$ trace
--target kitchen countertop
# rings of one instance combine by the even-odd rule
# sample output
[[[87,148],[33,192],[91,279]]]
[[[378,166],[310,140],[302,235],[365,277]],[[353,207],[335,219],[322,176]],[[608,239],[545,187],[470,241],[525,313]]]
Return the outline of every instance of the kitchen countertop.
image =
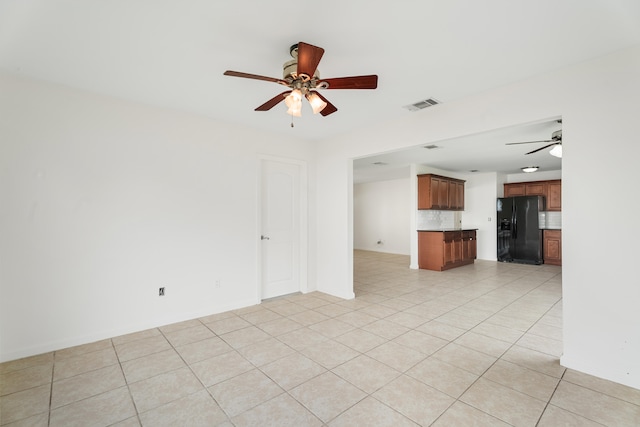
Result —
[[[475,228],[441,228],[439,229],[420,229],[416,231],[421,232],[440,232],[459,231],[475,231],[479,229]]]

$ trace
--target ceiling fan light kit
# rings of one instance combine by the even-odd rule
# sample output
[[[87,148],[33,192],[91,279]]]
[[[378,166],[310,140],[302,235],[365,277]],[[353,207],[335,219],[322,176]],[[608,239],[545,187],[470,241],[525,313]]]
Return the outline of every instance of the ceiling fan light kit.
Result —
[[[557,145],[552,149],[550,150],[549,154],[551,154],[553,156],[560,158],[562,158],[562,145]]]
[[[287,113],[293,116],[297,117],[301,117],[301,113],[302,105],[301,101],[302,99],[302,94],[300,90],[294,89],[289,95],[285,97],[285,104],[288,108]]]
[[[316,114],[320,112],[327,106],[327,102],[323,101],[316,93],[307,93],[306,97],[310,104],[312,108],[314,114]]]
[[[549,144],[524,154],[527,155],[532,154],[553,146],[554,148],[548,153],[554,156],[560,158],[562,157],[562,130],[553,131],[551,139],[547,140],[531,141],[508,143],[505,145],[514,145],[536,143],[549,142]]]
[[[281,79],[228,70],[223,75],[268,81],[280,84],[291,89],[274,97],[255,109],[255,111],[268,111],[283,100],[288,108],[286,113],[296,117],[300,117],[302,108],[302,96],[306,98],[315,114],[320,113],[323,117],[336,112],[337,108],[319,93],[318,89],[377,89],[378,75],[354,76],[337,78],[321,79],[318,70],[318,65],[324,53],[324,49],[302,42],[290,46],[290,55],[294,58],[284,63],[283,68],[283,78]]]

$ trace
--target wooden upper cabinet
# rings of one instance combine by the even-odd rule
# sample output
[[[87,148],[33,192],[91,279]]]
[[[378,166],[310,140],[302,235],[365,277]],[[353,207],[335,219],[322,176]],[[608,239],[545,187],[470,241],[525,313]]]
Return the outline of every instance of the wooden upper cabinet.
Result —
[[[456,181],[448,180],[448,207],[451,209],[457,210],[458,208],[457,203],[458,197],[457,199],[457,194],[458,190]]]
[[[445,209],[448,204],[448,183],[440,178],[440,177],[428,175],[420,175],[418,178],[418,209]]]
[[[418,175],[418,209],[449,210],[464,210],[464,181],[432,174]]]
[[[512,183],[508,184],[504,184],[504,197],[506,197],[525,196],[526,194],[525,183]]]
[[[546,181],[535,181],[537,182],[515,183],[504,184],[504,191],[505,197],[524,196],[533,196],[538,195],[542,196],[547,197],[547,185]]]
[[[555,180],[547,182],[548,194],[546,200],[546,209],[549,211],[561,211],[561,180]]]
[[[449,208],[453,210],[464,210],[464,182],[451,180],[449,182]]]
[[[548,181],[538,181],[519,183],[512,183],[504,184],[504,197],[509,197],[531,195],[545,196],[545,211],[561,211],[561,180],[550,180]]]
[[[530,196],[542,196],[547,197],[547,183],[544,181],[540,181],[538,182],[531,182],[525,184],[525,195]]]
[[[449,191],[448,182],[445,178],[434,177],[434,182],[438,182],[437,189],[437,208],[442,209],[448,209],[449,205]]]
[[[434,187],[432,180],[429,176],[420,175],[416,178],[418,178],[418,209],[432,209],[432,206],[437,205],[437,191]]]

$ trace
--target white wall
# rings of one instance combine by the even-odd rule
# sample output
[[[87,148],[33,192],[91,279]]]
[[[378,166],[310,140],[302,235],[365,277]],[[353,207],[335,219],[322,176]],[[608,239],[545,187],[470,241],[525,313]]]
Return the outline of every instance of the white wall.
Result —
[[[373,251],[409,255],[410,251],[409,241],[410,237],[410,215],[411,199],[409,178],[357,184],[354,185],[353,199],[354,225],[354,248]]]
[[[530,173],[524,173],[510,174],[506,175],[506,183],[511,183],[528,182],[535,181],[550,180],[561,179],[562,175],[561,170],[555,171],[545,171]]]
[[[640,46],[464,99],[445,103],[416,113],[406,119],[335,138],[318,146],[318,217],[322,219],[318,229],[318,266],[332,265],[330,271],[318,274],[318,287],[331,293],[345,295],[352,293],[352,209],[348,196],[353,183],[350,159],[495,129],[563,117],[563,262],[564,350],[562,363],[569,367],[635,387],[640,389],[640,336],[636,327],[640,322],[640,288],[637,284],[635,258],[627,232],[611,232],[609,209],[593,209],[598,200],[625,201],[625,211],[634,212],[640,210],[640,200],[632,195],[636,194],[637,102],[640,97]]]
[[[309,161],[310,181],[314,170],[309,144],[285,137],[256,132],[173,111],[142,106],[25,79],[0,76],[0,348],[0,360],[6,360],[258,303],[258,155],[265,154]],[[166,296],[159,298],[158,287],[166,287]],[[222,281],[219,290],[213,286],[216,280]],[[309,254],[313,265],[314,258],[313,246]]]
[[[497,197],[496,188],[496,182],[497,178],[495,173],[469,174],[465,186],[465,210],[462,215],[462,228],[477,228],[477,258],[485,260],[497,260],[496,207],[495,201]]]

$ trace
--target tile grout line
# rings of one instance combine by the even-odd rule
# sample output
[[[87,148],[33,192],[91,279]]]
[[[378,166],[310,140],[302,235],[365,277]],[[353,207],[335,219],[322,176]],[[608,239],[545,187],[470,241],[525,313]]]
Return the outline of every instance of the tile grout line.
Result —
[[[562,381],[567,370],[565,369],[557,383],[554,389],[545,405],[545,406],[538,419],[535,425],[537,427],[539,424],[547,409],[551,403],[551,401]]]
[[[55,350],[52,355],[51,377],[49,403],[47,417],[47,426],[49,427],[51,424],[51,416],[52,409],[53,391],[54,380],[55,364],[55,359],[56,361],[55,354]]]
[[[122,363],[115,344],[111,338],[110,340],[111,344],[117,359],[120,370],[125,383],[130,400],[132,404],[139,424],[142,425],[140,418],[140,414],[137,407],[135,400],[131,391],[129,382],[126,377]],[[121,420],[117,422],[124,421],[125,420]]]
[[[202,386],[207,393],[224,414],[228,421],[231,422],[231,418],[224,408],[222,406],[215,398],[212,394],[208,387],[204,384],[198,375],[193,370],[191,366],[184,358],[169,339],[168,339],[163,331],[159,327],[158,329],[160,333],[189,370],[189,371],[197,380]],[[203,322],[198,318],[194,320],[197,320],[202,325],[204,326],[214,334],[214,336],[222,340],[226,343],[218,334],[213,331]],[[181,397],[176,399],[169,402],[164,403],[161,406],[174,402],[186,396]],[[187,396],[190,396],[198,393],[203,390],[198,390],[198,391],[191,393]],[[178,368],[171,371],[164,372],[163,374],[177,370],[183,368]],[[146,412],[149,412],[158,408],[153,408]],[[221,353],[224,354],[231,352],[231,349],[229,352]],[[140,422],[141,426],[143,424]],[[139,419],[139,413],[138,416]]]

